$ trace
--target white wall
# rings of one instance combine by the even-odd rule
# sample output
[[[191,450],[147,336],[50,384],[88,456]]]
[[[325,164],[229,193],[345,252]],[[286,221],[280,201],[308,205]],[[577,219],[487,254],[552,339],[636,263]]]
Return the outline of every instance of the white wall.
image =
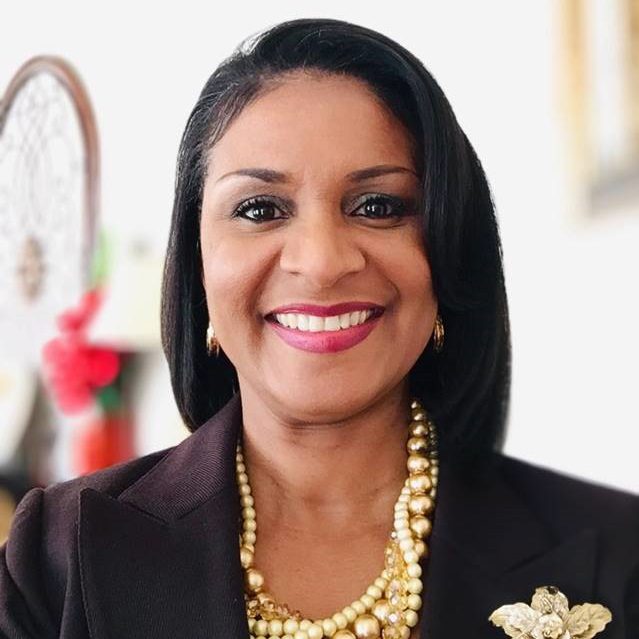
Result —
[[[569,216],[568,171],[557,92],[559,81],[559,29],[556,0],[514,3],[507,0],[379,3],[307,2],[251,3],[181,2],[162,7],[159,3],[90,3],[65,0],[47,4],[24,0],[3,11],[3,39],[0,45],[0,84],[27,58],[37,53],[55,53],[70,59],[85,80],[97,113],[102,143],[103,225],[123,239],[142,238],[161,252],[167,236],[177,147],[188,113],[208,75],[243,37],[286,18],[323,16],[348,19],[379,30],[398,40],[421,58],[441,84],[484,165],[494,192],[502,231],[513,331],[513,393],[507,453],[608,484],[639,491],[635,443],[639,421],[636,410],[639,311],[633,274],[638,273],[639,214],[576,226]],[[153,447],[153,437],[146,435],[145,445]]]

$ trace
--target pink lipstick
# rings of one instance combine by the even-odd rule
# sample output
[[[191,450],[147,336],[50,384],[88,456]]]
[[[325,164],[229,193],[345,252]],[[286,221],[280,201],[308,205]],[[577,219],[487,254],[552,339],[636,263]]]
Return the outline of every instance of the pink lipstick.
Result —
[[[289,345],[302,350],[318,353],[332,353],[341,351],[352,347],[364,340],[374,329],[384,311],[384,307],[373,303],[363,302],[348,302],[327,307],[305,304],[294,304],[278,307],[266,316],[266,320],[278,336]],[[323,317],[338,315],[359,310],[373,310],[372,314],[364,323],[335,331],[304,331],[288,327],[278,323],[274,316],[277,313],[298,313]]]

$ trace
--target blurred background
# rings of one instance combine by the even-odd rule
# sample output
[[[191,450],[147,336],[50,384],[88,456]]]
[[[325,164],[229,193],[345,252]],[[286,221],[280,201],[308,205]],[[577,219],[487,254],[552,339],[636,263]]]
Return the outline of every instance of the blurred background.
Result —
[[[507,0],[395,2],[387,9],[362,3],[322,2],[226,5],[189,1],[162,7],[155,3],[90,3],[66,0],[48,3],[27,0],[4,4],[0,64],[0,164],[0,543],[17,502],[30,487],[60,481],[178,443],[188,435],[175,408],[158,336],[161,271],[170,218],[177,146],[189,113],[209,75],[243,38],[287,18],[334,17],[362,24],[396,39],[419,57],[441,85],[483,163],[493,191],[502,234],[513,338],[513,389],[505,453],[599,483],[639,492],[637,463],[639,334],[639,0],[538,0],[516,3]]]

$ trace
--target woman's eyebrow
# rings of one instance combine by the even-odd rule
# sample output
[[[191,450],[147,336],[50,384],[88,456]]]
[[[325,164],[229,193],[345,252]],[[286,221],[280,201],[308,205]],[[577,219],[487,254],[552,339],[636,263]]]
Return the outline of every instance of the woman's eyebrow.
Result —
[[[269,183],[287,183],[292,181],[292,177],[290,174],[266,168],[245,168],[224,174],[215,182],[219,182],[229,177],[236,176],[242,176],[254,178]],[[417,176],[417,173],[412,169],[396,165],[378,165],[354,171],[346,175],[347,180],[353,182],[357,182],[387,174],[396,173],[409,173]]]

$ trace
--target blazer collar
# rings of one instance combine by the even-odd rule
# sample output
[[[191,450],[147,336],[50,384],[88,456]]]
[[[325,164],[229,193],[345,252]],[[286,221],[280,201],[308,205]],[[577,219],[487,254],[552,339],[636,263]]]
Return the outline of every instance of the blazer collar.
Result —
[[[79,549],[82,590],[92,639],[116,636],[151,636],[160,639],[172,637],[248,639],[243,593],[243,575],[238,553],[239,513],[235,475],[235,448],[242,422],[241,399],[237,393],[222,409],[116,498],[89,488],[80,491]],[[568,538],[557,539],[501,475],[497,458],[471,476],[443,459],[429,555],[424,561],[424,604],[421,615],[421,639],[470,636],[495,638],[495,630],[486,619],[499,605],[529,600],[537,585],[556,584],[571,600],[584,601],[592,598],[596,560],[596,533],[592,529],[578,530]]]

